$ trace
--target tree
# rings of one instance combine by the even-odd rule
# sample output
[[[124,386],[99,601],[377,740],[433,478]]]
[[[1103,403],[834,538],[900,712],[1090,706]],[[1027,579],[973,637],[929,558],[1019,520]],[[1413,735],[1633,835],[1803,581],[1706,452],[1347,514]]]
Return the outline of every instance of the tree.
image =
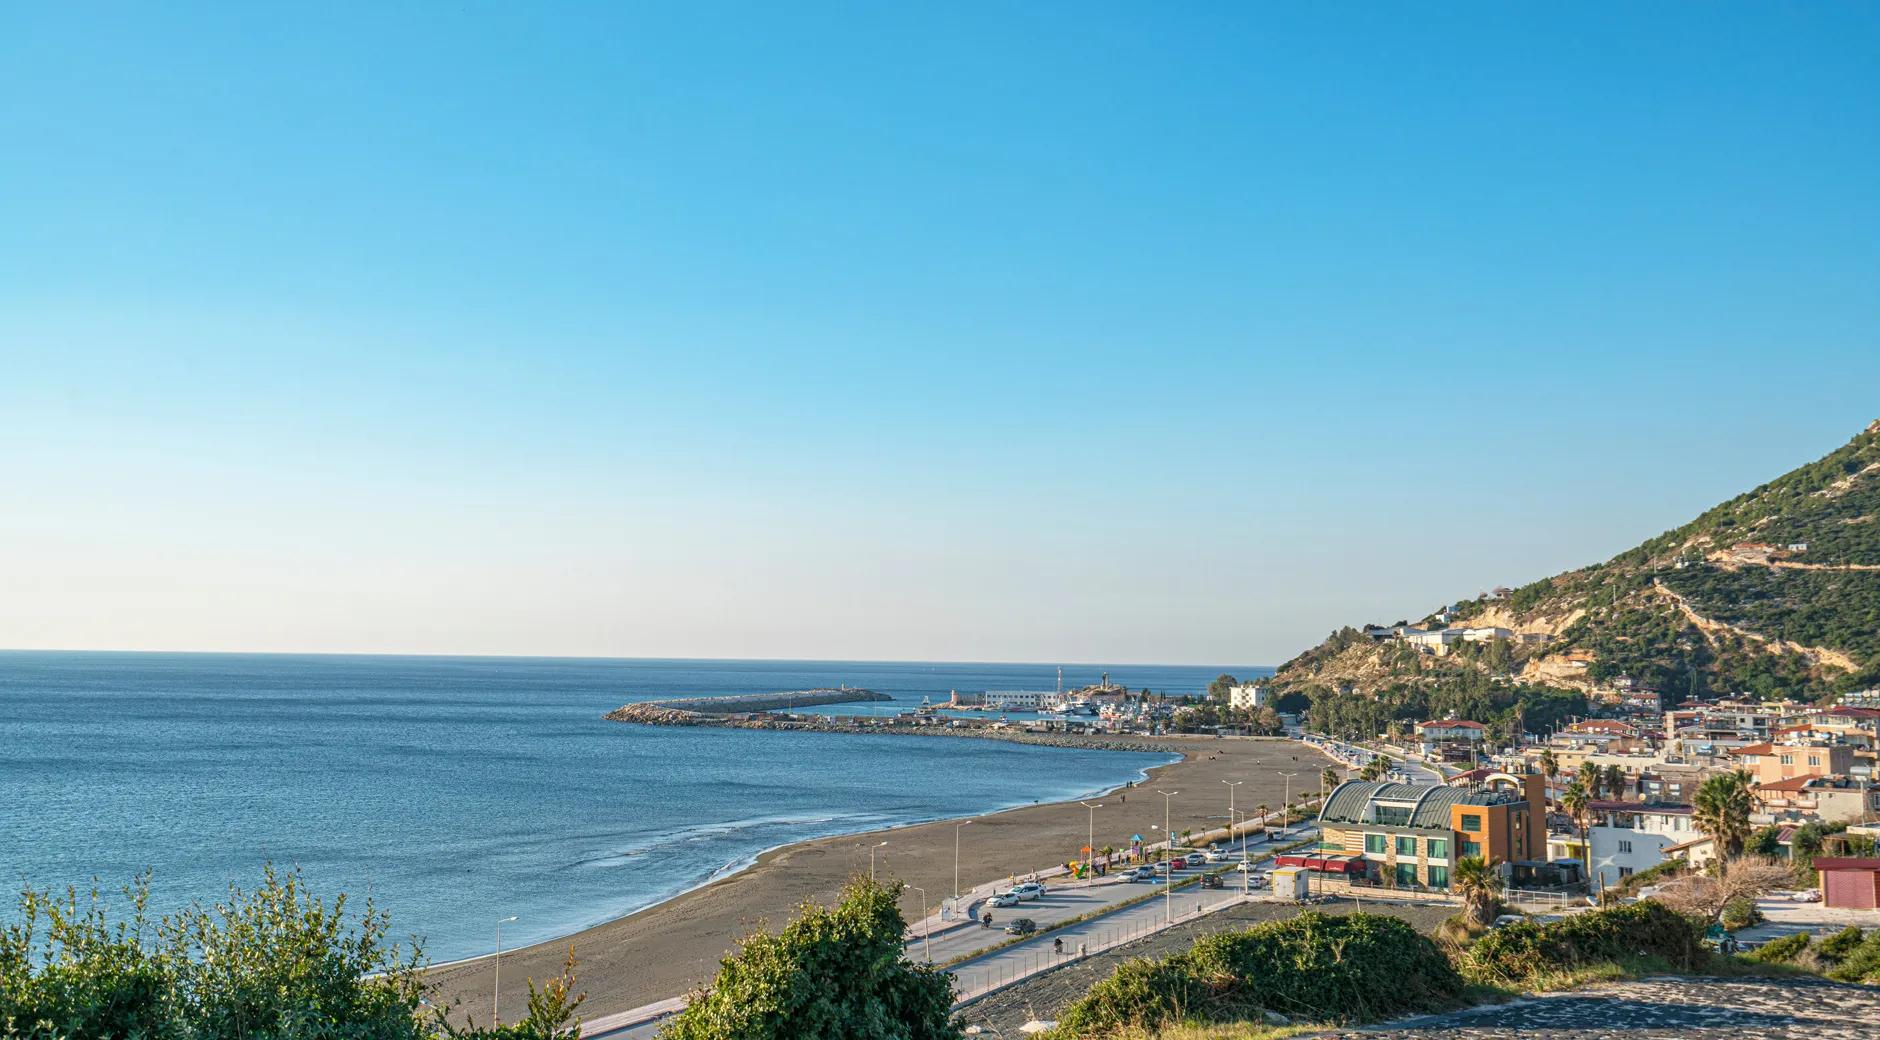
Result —
[[[1693,800],[1693,824],[1713,840],[1719,859],[1728,860],[1741,855],[1750,835],[1749,818],[1753,804],[1748,774],[1740,770],[1711,776],[1700,785]]]
[[[1589,797],[1595,800],[1599,798],[1603,781],[1603,774],[1599,767],[1590,761],[1583,761],[1577,774],[1577,779],[1587,792]]]
[[[1463,899],[1466,912],[1473,923],[1484,925],[1492,923],[1500,909],[1500,896],[1502,881],[1488,862],[1480,856],[1466,856],[1456,861],[1450,880],[1451,889]]]
[[[1559,763],[1551,748],[1544,748],[1539,757],[1539,762],[1543,775],[1550,785],[1559,772]]]
[[[1616,764],[1608,764],[1602,772],[1604,785],[1610,796],[1616,799],[1623,798],[1628,785],[1622,769]]]
[[[1790,866],[1770,858],[1757,856],[1741,856],[1718,861],[1710,874],[1688,874],[1664,883],[1654,897],[1682,913],[1700,917],[1713,924],[1721,920],[1727,907],[1740,900],[1752,902],[1772,890],[1785,886],[1792,877]]]
[[[1267,824],[1267,820],[1270,809],[1269,805],[1262,803],[1255,807],[1261,819],[1261,825],[1263,829]]]
[[[1321,789],[1328,793],[1338,786],[1339,776],[1336,768],[1328,766],[1321,772]]]
[[[1360,778],[1367,781],[1375,781],[1387,774],[1388,768],[1387,762],[1383,757],[1379,756],[1371,759],[1363,766],[1360,772]]]
[[[1227,701],[1229,697],[1229,691],[1233,686],[1240,685],[1239,680],[1230,674],[1223,673],[1209,683],[1207,690],[1208,699],[1214,701]]]
[[[962,1034],[951,1019],[952,977],[932,966],[913,964],[903,954],[904,921],[896,904],[902,887],[859,878],[849,883],[835,906],[804,905],[797,919],[775,934],[759,932],[743,939],[737,952],[725,960],[716,980],[660,1033],[661,1040],[949,1040]]]
[[[1583,845],[1583,859],[1587,872],[1591,874],[1589,827],[1590,829],[1591,799],[1583,779],[1576,779],[1565,790],[1561,799],[1561,806],[1573,821],[1580,832]]]

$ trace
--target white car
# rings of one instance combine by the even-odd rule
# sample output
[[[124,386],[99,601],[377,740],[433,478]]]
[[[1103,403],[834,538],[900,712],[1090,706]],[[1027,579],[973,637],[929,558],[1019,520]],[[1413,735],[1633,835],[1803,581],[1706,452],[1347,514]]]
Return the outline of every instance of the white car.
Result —
[[[1225,862],[1229,857],[1228,853],[1222,850],[1214,848],[1209,848],[1203,854],[1203,858],[1206,863],[1216,863]]]
[[[1014,892],[1009,891],[993,895],[989,901],[990,906],[999,908],[1017,906],[1021,902],[1021,898]]]
[[[1022,900],[1029,900],[1041,898],[1045,891],[1044,886],[1033,881],[1015,886],[1010,893]]]
[[[1821,891],[1814,889],[1808,889],[1806,890],[1798,890],[1792,893],[1791,900],[1795,902],[1802,902],[1811,903],[1820,902],[1822,898]]]

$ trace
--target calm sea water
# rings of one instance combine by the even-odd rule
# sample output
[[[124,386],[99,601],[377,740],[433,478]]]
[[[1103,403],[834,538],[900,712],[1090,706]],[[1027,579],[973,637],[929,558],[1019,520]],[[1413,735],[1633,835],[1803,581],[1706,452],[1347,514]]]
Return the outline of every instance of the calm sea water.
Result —
[[[423,935],[435,961],[484,952],[494,919],[518,915],[504,936],[518,944],[563,935],[678,894],[781,843],[1081,795],[1139,777],[1159,756],[1017,746],[994,741],[648,728],[602,721],[601,714],[625,702],[664,696],[765,692],[847,684],[889,693],[909,707],[952,690],[1051,689],[1056,671],[1048,666],[893,663],[528,659],[28,652],[0,652],[0,884],[46,887],[99,881],[109,890],[150,869],[157,910],[224,895],[230,882],[252,885],[265,861],[301,867],[318,892],[368,894],[392,913],[395,933]],[[1268,669],[1154,666],[1066,666],[1066,686],[1095,681],[1104,670],[1129,687],[1195,693],[1223,669],[1245,677]]]

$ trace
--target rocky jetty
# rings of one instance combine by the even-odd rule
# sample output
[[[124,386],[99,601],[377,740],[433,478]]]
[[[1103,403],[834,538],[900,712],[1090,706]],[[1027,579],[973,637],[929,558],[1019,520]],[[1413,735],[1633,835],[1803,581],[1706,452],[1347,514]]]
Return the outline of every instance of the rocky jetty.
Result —
[[[708,725],[723,721],[726,717],[825,705],[893,700],[890,696],[869,690],[842,687],[753,695],[733,695],[664,699],[628,704],[605,715],[609,720],[661,725]]]

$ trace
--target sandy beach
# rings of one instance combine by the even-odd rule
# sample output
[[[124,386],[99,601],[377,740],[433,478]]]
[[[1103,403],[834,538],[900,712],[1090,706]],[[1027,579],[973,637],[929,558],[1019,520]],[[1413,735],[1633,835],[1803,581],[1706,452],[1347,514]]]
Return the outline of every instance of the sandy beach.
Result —
[[[829,902],[849,877],[869,870],[868,845],[885,840],[889,845],[876,851],[878,872],[927,889],[933,912],[953,888],[955,821],[942,821],[888,830],[808,841],[772,850],[748,869],[639,912],[556,940],[503,953],[503,1019],[512,1020],[525,1010],[528,978],[543,979],[558,972],[571,947],[578,961],[579,987],[589,994],[582,1017],[593,1018],[683,994],[710,980],[740,937],[760,927],[782,925],[802,901]],[[1132,833],[1159,841],[1165,801],[1155,791],[1179,791],[1170,801],[1172,828],[1198,830],[1224,826],[1231,780],[1243,781],[1233,792],[1237,809],[1281,804],[1289,771],[1293,796],[1317,789],[1319,773],[1331,762],[1306,745],[1276,738],[1154,737],[1134,741],[1159,750],[1175,746],[1185,759],[1155,769],[1147,783],[1106,796],[1096,814],[1096,846],[1126,846]],[[960,833],[959,881],[962,889],[1077,858],[1085,840],[1088,812],[1071,802],[1032,805],[978,817]],[[484,958],[434,969],[431,978],[443,1003],[460,1003],[480,1021],[488,1020],[493,961]],[[910,889],[901,905],[910,922],[920,917],[920,897]],[[847,739],[831,733],[832,744]]]

